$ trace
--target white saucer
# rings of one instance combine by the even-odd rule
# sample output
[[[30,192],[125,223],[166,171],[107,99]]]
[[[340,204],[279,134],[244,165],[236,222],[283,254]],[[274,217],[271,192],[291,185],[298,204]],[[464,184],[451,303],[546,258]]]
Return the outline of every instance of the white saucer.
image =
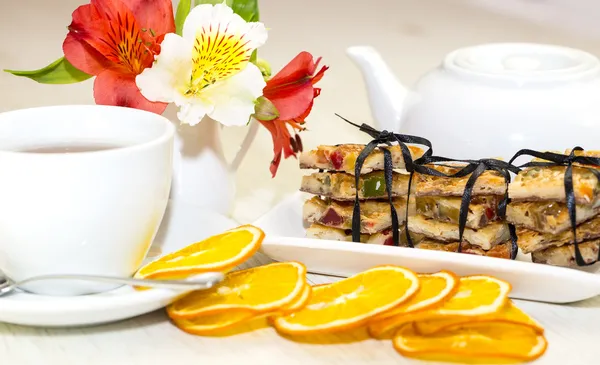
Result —
[[[0,322],[32,326],[55,327],[92,325],[116,321],[144,314],[161,308],[171,303],[182,291],[163,289],[137,291],[130,287],[125,286],[114,290],[97,294],[72,297],[55,297],[24,293],[16,293],[0,298]],[[159,255],[171,252],[238,225],[235,222],[221,215],[209,212],[197,207],[171,201],[164,218],[161,227],[150,252]]]

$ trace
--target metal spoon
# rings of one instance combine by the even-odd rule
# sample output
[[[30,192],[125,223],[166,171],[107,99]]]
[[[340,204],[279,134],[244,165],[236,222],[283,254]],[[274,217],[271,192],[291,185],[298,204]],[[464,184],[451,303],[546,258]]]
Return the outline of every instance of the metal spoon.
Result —
[[[145,287],[162,288],[185,290],[198,290],[207,289],[212,287],[220,282],[224,279],[224,274],[217,272],[209,272],[192,276],[182,280],[165,280],[143,279],[90,275],[65,274],[36,276],[16,282],[5,277],[5,282],[0,285],[0,296],[3,296],[30,282],[46,280],[76,280],[91,281],[111,283]]]

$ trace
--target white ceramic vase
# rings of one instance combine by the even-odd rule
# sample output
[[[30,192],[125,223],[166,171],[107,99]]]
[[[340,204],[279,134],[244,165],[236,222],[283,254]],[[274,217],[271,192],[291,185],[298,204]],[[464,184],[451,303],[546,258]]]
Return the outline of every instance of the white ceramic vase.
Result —
[[[183,124],[177,119],[177,108],[171,104],[163,114],[176,125],[174,144],[173,166],[174,171],[170,198],[175,201],[200,207],[228,216],[232,210],[235,193],[235,173],[246,153],[256,134],[258,123],[254,121],[250,124],[249,130],[236,155],[230,164],[224,156],[221,134],[222,125],[210,118],[206,117],[198,124],[194,126]]]

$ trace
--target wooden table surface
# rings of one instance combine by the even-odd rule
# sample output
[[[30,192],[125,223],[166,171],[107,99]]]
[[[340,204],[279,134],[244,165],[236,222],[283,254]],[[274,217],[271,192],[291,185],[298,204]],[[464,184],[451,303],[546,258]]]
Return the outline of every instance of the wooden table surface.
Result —
[[[324,92],[317,100],[308,126],[310,130],[303,135],[306,148],[325,143],[364,141],[364,136],[339,124],[332,116],[335,111],[358,121],[370,121],[370,111],[360,75],[344,54],[345,47],[357,44],[370,44],[376,47],[390,63],[392,68],[407,85],[413,84],[421,74],[438,64],[444,54],[458,47],[490,41],[525,41],[563,44],[600,54],[600,43],[593,39],[488,13],[458,0],[374,0],[358,2],[343,0],[260,0],[262,19],[271,30],[269,40],[261,53],[277,70],[300,50],[308,50],[332,67],[321,83]],[[172,364],[304,364],[420,364],[397,355],[389,343],[369,339],[359,332],[341,336],[315,339],[312,343],[299,343],[279,336],[270,328],[258,325],[232,337],[206,338],[185,334],[169,323],[162,310],[144,316],[116,323],[94,327],[66,329],[42,329],[0,324],[0,363],[12,365],[31,364],[125,364],[129,365]],[[0,68],[33,69],[43,66],[61,55],[60,48],[72,10],[85,0],[48,1],[44,0],[0,0]],[[596,365],[600,363],[596,347],[600,342],[600,297],[570,305],[553,305],[518,301],[518,305],[545,326],[549,343],[548,353],[535,364],[558,365]],[[283,161],[277,179],[271,179],[268,169],[272,154],[270,136],[262,129],[237,177],[237,197],[233,217],[241,222],[252,222],[288,194],[297,189],[301,174],[295,161]],[[74,103],[92,103],[91,81],[67,86],[41,85],[0,72],[0,111],[42,105]],[[224,131],[228,141],[226,153],[231,157],[245,132],[243,128],[231,128]],[[329,282],[334,278],[310,275],[313,283]],[[258,257],[248,264],[269,262],[267,258]]]

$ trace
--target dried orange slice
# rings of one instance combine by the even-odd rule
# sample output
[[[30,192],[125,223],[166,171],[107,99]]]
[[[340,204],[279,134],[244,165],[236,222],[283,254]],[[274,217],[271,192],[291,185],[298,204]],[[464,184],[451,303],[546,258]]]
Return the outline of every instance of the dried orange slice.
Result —
[[[472,316],[483,315],[497,312],[506,304],[511,287],[509,283],[493,277],[482,275],[464,277],[460,279],[458,290],[454,295],[439,308],[435,309],[434,313],[439,315],[468,316]]]
[[[533,329],[537,334],[544,334],[544,329],[540,324],[517,307],[509,300],[507,303],[499,312],[474,318],[461,316],[457,317],[444,318],[435,320],[415,322],[415,328],[418,333],[422,335],[429,335],[445,331],[450,331],[460,327],[468,326],[474,323],[504,323],[527,326]]]
[[[537,333],[529,327],[504,323],[478,323],[465,328],[461,327],[427,336],[420,335],[411,324],[403,326],[393,338],[393,347],[404,356],[418,358],[422,360],[437,361],[448,361],[460,363],[482,363],[486,364],[495,363],[513,363],[517,361],[531,361],[541,356],[547,348],[547,342],[543,335]]]
[[[284,262],[282,263],[275,263],[234,272],[228,274],[223,282],[208,290],[195,291],[172,304],[167,309],[168,315],[172,318],[189,318],[231,310],[249,310],[258,313],[270,312],[289,305],[298,300],[308,286],[306,282],[306,267],[302,264],[295,262]]]
[[[311,296],[307,305],[298,311],[285,316],[279,316],[273,319],[273,323],[277,331],[284,334],[299,335],[305,335],[319,333],[326,333],[358,327],[366,322],[372,317],[403,303],[416,293],[419,287],[419,280],[415,273],[405,268],[394,266],[380,266],[331,284],[313,287]]]
[[[287,315],[291,313],[295,312],[301,309],[307,305],[312,294],[312,287],[309,285],[307,285],[302,292],[301,295],[290,304],[281,308],[277,311],[268,316],[267,319],[268,323],[272,326],[274,326],[274,319],[282,315]],[[324,285],[323,283],[318,285]]]
[[[310,285],[306,285],[300,295],[296,298],[295,298],[293,302],[287,305],[282,307],[279,311],[285,314],[294,312],[299,310],[308,304],[310,297],[312,293],[312,289]]]
[[[228,311],[191,318],[178,318],[172,319],[174,324],[182,330],[191,334],[202,335],[209,335],[232,327],[243,322],[250,320],[256,316],[255,312],[248,310],[228,310]]]
[[[263,231],[251,225],[245,225],[227,231],[204,240],[190,245],[180,250],[162,257],[144,266],[136,273],[135,278],[167,279],[184,278],[188,276],[209,271],[227,271],[240,264],[253,255],[259,248],[264,237]]]
[[[442,271],[432,274],[418,274],[420,287],[417,293],[407,301],[396,307],[375,317],[375,321],[395,316],[401,314],[405,314],[419,311],[431,308],[437,305],[444,300],[452,296],[456,292],[460,278],[453,273],[448,271]]]
[[[509,283],[492,277],[480,275],[478,276],[469,276],[460,278],[458,288],[454,295],[447,300],[440,306],[427,310],[404,314],[400,314],[370,323],[368,329],[370,334],[376,338],[381,338],[387,334],[392,330],[410,322],[436,319],[446,317],[454,317],[458,316],[471,317],[487,315],[500,311],[507,301],[511,287]]]

